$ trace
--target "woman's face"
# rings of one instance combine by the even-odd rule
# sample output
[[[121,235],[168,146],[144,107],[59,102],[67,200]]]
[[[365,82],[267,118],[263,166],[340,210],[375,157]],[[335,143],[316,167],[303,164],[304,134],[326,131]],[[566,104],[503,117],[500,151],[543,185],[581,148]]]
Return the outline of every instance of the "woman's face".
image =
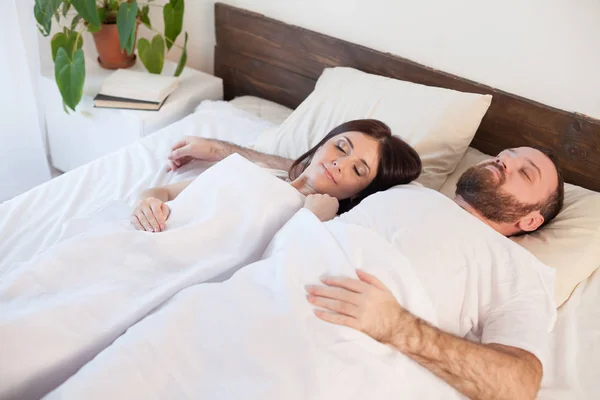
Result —
[[[360,132],[354,131],[349,131],[333,137],[321,146],[314,155],[310,164],[302,174],[311,186],[320,193],[324,193],[341,200],[354,196],[367,187],[376,176],[379,159],[379,145],[378,141]]]

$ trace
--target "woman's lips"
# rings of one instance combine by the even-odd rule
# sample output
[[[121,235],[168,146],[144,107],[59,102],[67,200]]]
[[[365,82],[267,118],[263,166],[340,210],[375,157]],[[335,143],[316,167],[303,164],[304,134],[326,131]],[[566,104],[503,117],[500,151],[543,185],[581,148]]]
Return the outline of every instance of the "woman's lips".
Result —
[[[334,184],[338,184],[337,183],[332,174],[328,171],[327,167],[323,164],[322,165],[324,169],[324,173],[325,171],[326,176],[334,182]]]

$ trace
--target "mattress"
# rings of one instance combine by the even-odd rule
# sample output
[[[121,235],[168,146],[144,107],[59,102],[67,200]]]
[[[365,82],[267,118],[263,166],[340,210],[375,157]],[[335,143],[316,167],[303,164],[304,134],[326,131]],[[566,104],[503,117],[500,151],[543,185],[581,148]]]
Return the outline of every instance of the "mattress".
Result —
[[[244,146],[250,146],[264,130],[281,123],[292,111],[282,106],[258,98],[244,97],[229,102],[205,102],[191,115],[129,146],[52,180],[0,205],[0,277],[16,263],[25,261],[37,252],[56,242],[60,235],[63,222],[70,218],[90,215],[117,200],[124,200],[133,205],[140,191],[148,187],[167,184],[192,178],[208,166],[198,163],[187,166],[174,173],[166,171],[166,156],[171,145],[183,135],[194,135],[225,140]],[[567,303],[559,310],[557,323],[552,335],[552,355],[545,371],[539,399],[587,399],[600,398],[600,382],[597,378],[600,363],[600,270],[577,288]]]

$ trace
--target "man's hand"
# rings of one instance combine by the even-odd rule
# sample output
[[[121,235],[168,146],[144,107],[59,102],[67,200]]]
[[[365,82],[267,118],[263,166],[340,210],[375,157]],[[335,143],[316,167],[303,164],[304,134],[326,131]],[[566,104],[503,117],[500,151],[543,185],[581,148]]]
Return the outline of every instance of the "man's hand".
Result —
[[[435,374],[466,396],[474,400],[485,399],[535,399],[542,377],[542,365],[534,355],[520,348],[495,344],[483,345],[466,340],[441,331],[416,317],[399,305],[391,293],[379,280],[363,271],[357,270],[360,281],[355,279],[330,277],[321,279],[326,286],[307,286],[308,302],[331,311],[314,310],[317,317],[325,321],[359,330],[379,341],[395,348]]]
[[[398,330],[403,326],[402,319],[408,313],[397,301],[391,292],[383,283],[373,276],[361,270],[357,270],[357,274],[360,280],[343,277],[326,277],[321,279],[326,286],[307,286],[306,290],[309,294],[308,299],[312,304],[330,311],[315,310],[316,316],[325,321],[350,327],[359,330],[380,342],[387,344],[396,336]]]
[[[337,199],[326,194],[311,194],[306,197],[305,203],[303,207],[309,210],[319,218],[323,222],[333,219],[336,215],[339,208],[339,203]]]
[[[220,161],[223,157],[219,154],[220,142],[216,140],[190,136],[186,136],[172,147],[170,154],[168,156],[169,164],[168,171],[175,171],[180,167],[188,163],[193,160],[199,160],[213,162]]]
[[[132,224],[139,230],[143,230],[149,232],[160,232],[166,229],[166,221],[169,217],[170,211],[169,207],[161,200],[153,197],[149,197],[141,200],[135,206],[131,220]]]

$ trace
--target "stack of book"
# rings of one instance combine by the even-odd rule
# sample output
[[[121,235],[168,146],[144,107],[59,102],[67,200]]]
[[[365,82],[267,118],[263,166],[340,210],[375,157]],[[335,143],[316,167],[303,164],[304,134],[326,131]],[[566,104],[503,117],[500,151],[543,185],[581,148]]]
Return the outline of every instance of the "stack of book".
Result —
[[[122,69],[119,69],[106,78],[103,82],[100,92],[94,99],[94,106],[100,108],[109,108],[158,111],[165,102],[170,94],[177,88],[178,80],[176,77],[159,75]]]

